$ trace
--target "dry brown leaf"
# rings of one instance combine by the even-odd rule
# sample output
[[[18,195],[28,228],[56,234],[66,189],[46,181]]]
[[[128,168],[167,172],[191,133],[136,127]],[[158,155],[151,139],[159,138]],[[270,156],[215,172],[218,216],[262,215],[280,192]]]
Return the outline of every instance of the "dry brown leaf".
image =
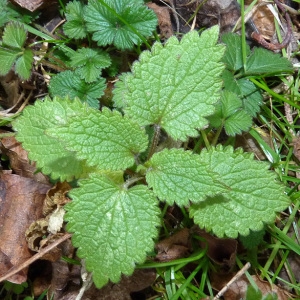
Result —
[[[256,27],[262,36],[266,39],[271,40],[273,36],[275,33],[275,29],[274,16],[268,7],[267,8],[266,2],[262,1],[263,0],[258,0],[257,5],[254,7],[257,7],[252,15],[252,19]],[[250,5],[252,1],[248,1]]]
[[[34,251],[38,252],[40,248],[40,243],[42,239],[47,233],[48,224],[48,220],[44,218],[37,220],[30,224],[30,226],[26,229],[25,233],[25,237],[28,245],[28,248]]]
[[[0,178],[0,189],[1,187],[0,201],[0,276],[4,275],[11,267],[16,266],[22,263],[32,256],[30,250],[28,249],[25,237],[25,232],[28,226],[34,221],[42,217],[42,206],[43,200],[47,191],[50,187],[50,185],[37,182],[35,180],[12,174],[2,174]],[[27,270],[24,270],[14,276],[9,280],[15,283],[21,283],[27,280]]]
[[[137,268],[131,276],[127,276],[123,275],[120,282],[118,284],[109,282],[104,288],[98,289],[93,285],[86,291],[81,299],[84,300],[113,300],[117,299],[128,300],[132,299],[130,295],[131,293],[138,292],[152,285],[155,280],[156,276],[155,270],[150,269],[138,270]],[[58,262],[53,265],[54,269],[54,273],[50,288],[48,292],[49,297],[53,296],[52,300],[75,300],[81,287],[80,276],[80,270],[79,266],[73,266],[73,269],[68,268],[66,264],[63,267],[63,262]]]
[[[154,281],[156,277],[156,273],[155,270],[147,269],[142,270],[137,268],[131,276],[122,276],[121,281],[117,284],[110,283],[103,288],[99,290],[92,286],[84,295],[83,300],[109,300],[118,299],[127,300],[125,299],[131,300],[130,294],[144,289],[151,285]]]
[[[189,230],[190,229],[184,228],[173,235],[163,240],[156,244],[155,248],[159,251],[155,258],[159,261],[164,262],[185,257],[186,255],[189,251],[189,239],[190,235]]]
[[[246,277],[247,276],[244,276],[234,283],[224,295],[224,300],[229,300],[245,298],[246,293],[249,282]],[[254,275],[250,277],[252,277],[264,296],[268,294],[273,292],[277,294],[278,300],[288,300],[289,298],[288,293],[275,285],[271,287],[269,283],[266,281],[262,281],[259,277],[259,276]]]
[[[292,142],[293,150],[293,152],[297,159],[300,160],[300,137],[295,137]]]
[[[75,288],[78,295],[78,290],[81,284],[80,279],[80,265],[75,265],[71,266],[65,261],[60,260],[52,263],[52,276],[50,286],[48,292],[48,299],[61,300],[66,293],[68,293],[70,287],[73,286],[74,290]]]
[[[20,91],[20,80],[16,74],[15,75],[13,71],[10,71],[9,73],[4,76],[0,76],[0,83],[2,87],[5,92],[5,94],[2,98],[1,105],[5,104],[4,105],[5,107],[10,108],[17,104],[18,100],[19,99],[21,95],[19,89]]]
[[[39,172],[40,173],[36,173],[36,168],[34,163],[31,164],[29,161],[27,151],[24,150],[19,142],[13,137],[6,137],[1,139],[0,150],[1,148],[2,153],[8,156],[10,162],[10,166],[13,171],[18,175],[25,177],[34,179],[42,183],[48,184],[49,182],[48,177]],[[1,133],[5,133],[2,130]]]
[[[227,238],[217,238],[195,226],[193,229],[193,231],[206,241],[200,242],[201,248],[207,248],[207,254],[209,258],[219,265],[220,265],[223,270],[227,271],[231,269],[235,264],[235,260],[237,249],[238,244],[236,240]]]
[[[223,294],[224,300],[234,300],[245,299],[247,289],[250,283],[245,275],[243,275],[237,280],[229,286],[228,290]],[[278,300],[288,300],[290,296],[288,292],[275,285],[270,286],[269,282],[261,280],[258,275],[251,276],[258,287],[258,289],[262,292],[263,296],[267,295],[269,293],[276,293],[278,297]],[[213,273],[211,279],[212,287],[216,290],[220,290],[233,278],[235,274],[231,273],[232,274],[227,274]]]
[[[55,2],[56,4],[56,0],[11,0],[11,2],[20,6],[32,12],[36,11],[37,10],[54,4]]]
[[[150,2],[151,3],[147,3],[147,6],[154,11],[158,19],[158,24],[162,38],[168,38],[172,36],[173,35],[173,31],[172,26],[170,15],[170,11],[168,7],[160,6],[154,3]]]
[[[71,200],[65,195],[70,191],[71,187],[68,182],[59,182],[48,191],[45,200],[43,208],[43,212],[45,216],[46,216],[52,212],[58,207],[63,206]]]

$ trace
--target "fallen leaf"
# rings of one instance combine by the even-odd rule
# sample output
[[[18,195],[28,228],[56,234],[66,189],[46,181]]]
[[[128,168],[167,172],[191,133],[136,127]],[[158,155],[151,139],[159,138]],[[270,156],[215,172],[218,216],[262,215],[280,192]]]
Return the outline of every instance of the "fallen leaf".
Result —
[[[295,137],[292,142],[293,150],[293,152],[297,159],[300,160],[300,137]]]
[[[4,76],[0,76],[0,83],[5,92],[5,96],[1,100],[1,105],[3,105],[8,108],[12,108],[18,101],[21,95],[19,90],[20,88],[20,80],[16,74],[12,71],[9,72],[9,73]]]
[[[27,151],[24,150],[19,142],[13,137],[6,137],[1,139],[0,150],[1,148],[2,153],[8,156],[10,162],[10,166],[14,173],[23,177],[31,178],[42,183],[48,184],[49,182],[48,177],[41,173],[37,171],[34,163],[30,163]],[[1,131],[2,134],[6,132]]]
[[[167,38],[171,37],[174,33],[173,32],[171,20],[170,15],[170,11],[168,7],[160,6],[154,3],[151,2],[147,4],[148,7],[154,11],[158,19],[158,24],[162,38]]]
[[[224,295],[224,300],[229,300],[245,298],[247,289],[249,284],[249,281],[248,281],[246,276],[242,276],[241,278],[231,285],[227,292]],[[262,281],[259,277],[259,276],[254,275],[250,277],[252,277],[258,287],[258,289],[262,292],[263,296],[264,296],[270,293],[276,293],[278,298],[278,300],[288,300],[289,296],[287,292],[280,288],[275,285],[271,285],[266,281]]]
[[[215,237],[201,229],[197,226],[193,227],[193,232],[199,236],[204,240],[199,243],[202,248],[207,248],[207,256],[217,264],[220,266],[223,271],[227,271],[231,269],[235,264],[235,260],[237,249],[238,244],[236,240],[227,238],[219,238]]]
[[[37,10],[53,4],[57,2],[56,1],[44,0],[11,0],[11,2],[20,6],[32,12],[36,11]]]
[[[46,217],[48,215],[59,207],[64,205],[69,202],[70,202],[70,199],[65,195],[70,191],[71,187],[67,182],[58,182],[57,184],[50,189],[47,193],[44,203],[43,209],[43,213]]]
[[[262,0],[257,1],[257,8],[254,12],[252,16],[252,19],[256,27],[260,33],[261,34],[262,34],[265,39],[271,40],[273,36],[275,33],[275,29],[274,16],[268,7]]]
[[[159,251],[155,258],[160,262],[164,262],[185,257],[188,253],[190,249],[189,244],[189,239],[190,235],[189,230],[190,229],[184,228],[173,235],[163,240],[156,244],[155,248]]]
[[[25,237],[28,244],[29,249],[33,251],[39,251],[40,247],[40,243],[42,239],[47,233],[48,224],[48,220],[44,218],[35,221],[31,223],[25,232]]]
[[[0,247],[0,276],[3,276],[11,267],[16,266],[22,263],[32,256],[30,250],[28,249],[25,237],[25,232],[28,226],[34,221],[42,217],[42,206],[43,200],[47,191],[50,187],[50,185],[37,182],[32,179],[13,174],[8,174],[2,173],[0,179],[0,238],[1,242]],[[10,278],[9,281],[16,283],[21,283],[27,280],[27,269],[24,270]]]

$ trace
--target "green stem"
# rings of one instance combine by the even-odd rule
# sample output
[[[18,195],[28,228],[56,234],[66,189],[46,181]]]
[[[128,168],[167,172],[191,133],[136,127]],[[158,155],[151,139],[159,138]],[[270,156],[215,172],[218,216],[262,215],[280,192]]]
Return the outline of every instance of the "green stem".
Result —
[[[260,82],[253,78],[249,78],[253,83],[268,93],[272,96],[279,100],[288,104],[295,108],[300,109],[300,106],[295,103],[292,101],[278,94],[266,86],[260,83]]]
[[[241,27],[242,45],[242,52],[243,66],[245,73],[247,69],[246,61],[247,59],[246,44],[245,27],[245,19],[244,0],[241,0]]]
[[[218,128],[213,140],[211,144],[212,146],[216,146],[217,143],[220,135],[222,131],[223,126],[223,122],[222,121],[222,125]]]
[[[207,138],[207,136],[204,130],[201,130],[200,132],[206,147],[208,150],[211,149],[211,146]]]

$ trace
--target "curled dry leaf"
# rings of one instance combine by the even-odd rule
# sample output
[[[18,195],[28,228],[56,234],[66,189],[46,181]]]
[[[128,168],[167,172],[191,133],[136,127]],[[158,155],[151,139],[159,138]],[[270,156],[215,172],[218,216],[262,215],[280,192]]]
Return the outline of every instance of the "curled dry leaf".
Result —
[[[58,182],[55,186],[48,190],[44,202],[43,209],[43,213],[46,217],[38,220],[32,223],[26,231],[26,239],[28,242],[28,247],[33,251],[38,251],[54,241],[62,235],[58,233],[63,227],[63,217],[65,212],[63,206],[71,200],[65,195],[71,188],[67,182],[62,183]],[[43,259],[52,261],[56,261],[61,255],[60,247],[55,247],[51,252],[44,256],[43,255]],[[43,238],[46,234],[47,238]]]
[[[38,251],[40,247],[40,243],[43,237],[43,236],[47,234],[48,222],[48,220],[44,218],[37,220],[30,224],[25,233],[26,240],[28,244],[29,249],[33,251]]]
[[[67,182],[57,182],[55,186],[48,191],[44,202],[43,210],[43,214],[46,216],[48,215],[52,212],[58,207],[63,206],[71,200],[65,195],[70,191],[71,187]]]
[[[3,276],[11,267],[16,266],[22,263],[32,256],[30,250],[28,249],[25,237],[25,232],[28,226],[34,221],[42,217],[42,206],[43,200],[47,191],[50,187],[50,185],[38,182],[32,179],[22,177],[18,175],[10,174],[2,174],[0,178],[0,238],[1,242],[0,247],[0,276]],[[26,281],[27,275],[26,276],[27,270],[24,270],[10,278],[10,282],[21,283]]]

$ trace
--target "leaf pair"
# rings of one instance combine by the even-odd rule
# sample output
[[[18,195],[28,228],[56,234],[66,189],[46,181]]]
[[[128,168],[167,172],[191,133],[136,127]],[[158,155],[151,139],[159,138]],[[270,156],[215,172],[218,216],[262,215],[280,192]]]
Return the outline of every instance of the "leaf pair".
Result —
[[[2,42],[0,48],[0,64],[1,66],[0,71],[0,75],[5,75],[14,67],[14,71],[19,75],[22,80],[25,80],[29,78],[31,74],[31,68],[33,60],[33,54],[32,50],[28,48],[24,48],[27,36],[27,33],[23,26],[18,23],[14,22],[6,25],[2,39]]]

